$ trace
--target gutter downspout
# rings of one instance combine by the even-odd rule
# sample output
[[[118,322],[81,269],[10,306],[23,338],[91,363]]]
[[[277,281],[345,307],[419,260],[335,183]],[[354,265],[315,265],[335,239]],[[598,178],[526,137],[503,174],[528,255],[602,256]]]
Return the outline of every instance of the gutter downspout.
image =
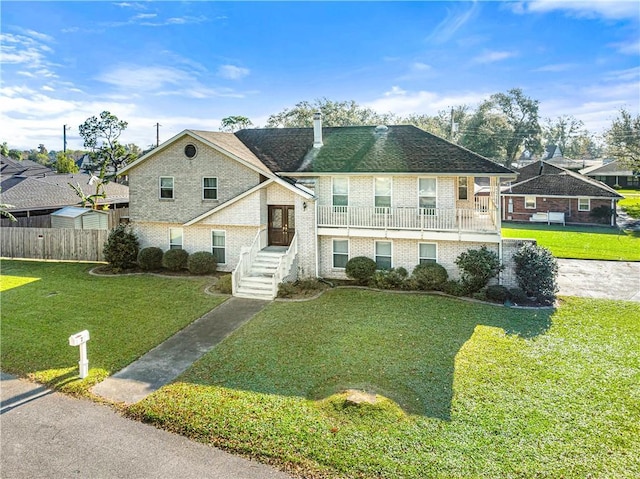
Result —
[[[315,212],[314,225],[314,230],[315,252],[315,270],[316,268],[315,274],[316,278],[320,278],[319,271],[319,255],[318,232],[318,202],[316,197],[314,200],[315,207],[314,205]]]

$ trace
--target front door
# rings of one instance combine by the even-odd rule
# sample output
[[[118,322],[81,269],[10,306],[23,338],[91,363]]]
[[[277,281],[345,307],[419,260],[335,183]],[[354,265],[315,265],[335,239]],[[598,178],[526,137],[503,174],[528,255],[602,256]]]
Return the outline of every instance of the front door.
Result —
[[[269,205],[268,210],[268,216],[269,226],[268,231],[269,241],[269,245],[280,246],[288,246],[291,242],[295,233],[295,211],[294,206],[280,205]]]

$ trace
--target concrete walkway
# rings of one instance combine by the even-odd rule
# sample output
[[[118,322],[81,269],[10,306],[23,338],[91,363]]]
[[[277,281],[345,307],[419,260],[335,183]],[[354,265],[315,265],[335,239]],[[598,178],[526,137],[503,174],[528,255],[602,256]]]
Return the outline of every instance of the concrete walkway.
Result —
[[[268,302],[264,301],[232,297],[137,360],[92,388],[92,392],[109,400],[131,404],[141,400],[177,377],[199,358],[261,310]]]
[[[640,262],[599,261],[593,260],[558,259],[558,277],[559,295],[635,301],[640,302]]]
[[[0,477],[9,479],[60,478],[123,478],[140,479],[144,478],[219,479],[241,478],[248,479],[286,479],[290,476],[271,467],[226,453],[220,450],[121,416],[110,408],[86,400],[76,399],[49,390],[39,385],[0,373],[0,409],[2,433],[0,444]]]

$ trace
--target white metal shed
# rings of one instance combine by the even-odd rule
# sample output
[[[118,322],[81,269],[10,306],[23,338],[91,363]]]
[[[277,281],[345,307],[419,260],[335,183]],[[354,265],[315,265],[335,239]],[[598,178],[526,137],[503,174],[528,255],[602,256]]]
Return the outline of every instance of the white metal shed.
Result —
[[[108,212],[85,208],[69,206],[61,209],[51,214],[51,228],[91,229],[100,229],[104,230],[108,229]]]

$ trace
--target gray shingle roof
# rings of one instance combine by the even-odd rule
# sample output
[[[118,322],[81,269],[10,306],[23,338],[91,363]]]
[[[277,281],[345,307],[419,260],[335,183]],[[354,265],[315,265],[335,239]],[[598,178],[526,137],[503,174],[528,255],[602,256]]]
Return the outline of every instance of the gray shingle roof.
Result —
[[[79,204],[80,199],[69,184],[75,185],[79,184],[86,195],[95,194],[95,186],[88,184],[91,175],[79,173],[75,174],[54,174],[43,176],[34,176],[24,177],[16,176],[4,179],[0,182],[2,202],[14,206],[9,211],[20,211],[42,209],[50,209]],[[105,187],[107,198],[99,200],[98,204],[114,204],[127,203],[129,199],[129,190],[128,186],[110,182]]]
[[[618,198],[623,198],[615,190],[600,182],[571,171],[550,164],[544,161],[538,161],[521,169],[518,183],[513,184],[510,188],[506,188],[503,194],[547,196],[560,196]]]
[[[440,173],[479,175],[514,175],[513,171],[475,153],[415,127],[406,125],[388,126],[386,133],[377,133],[374,126],[328,127],[322,128],[323,146],[318,149],[313,148],[313,128],[246,129],[234,133],[262,162],[274,172],[301,173]]]

